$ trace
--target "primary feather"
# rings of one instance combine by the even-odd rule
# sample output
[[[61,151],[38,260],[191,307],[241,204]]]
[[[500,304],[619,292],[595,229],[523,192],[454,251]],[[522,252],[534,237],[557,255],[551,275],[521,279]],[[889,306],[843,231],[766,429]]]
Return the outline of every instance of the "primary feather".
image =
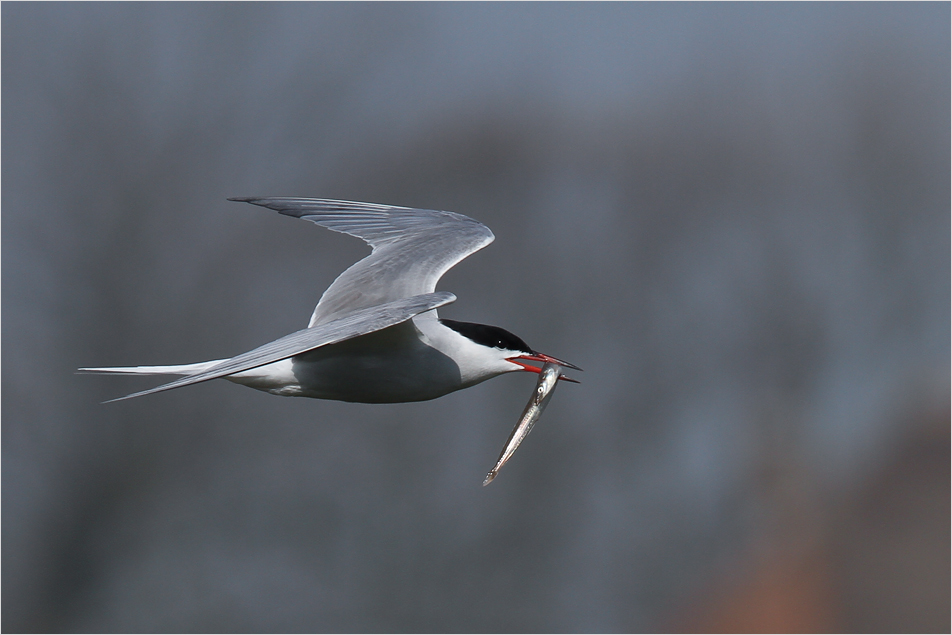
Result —
[[[343,272],[323,294],[310,319],[309,326],[315,326],[352,310],[370,307],[407,297],[434,292],[437,282],[444,273],[466,257],[488,245],[495,239],[493,233],[483,224],[457,213],[358,202],[290,197],[246,197],[228,199],[263,206],[289,216],[305,219],[332,230],[360,238],[372,247],[372,253]]]

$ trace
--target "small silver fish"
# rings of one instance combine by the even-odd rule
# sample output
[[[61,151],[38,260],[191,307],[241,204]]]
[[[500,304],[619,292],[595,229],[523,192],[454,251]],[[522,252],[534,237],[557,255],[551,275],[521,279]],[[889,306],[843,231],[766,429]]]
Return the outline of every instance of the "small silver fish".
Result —
[[[513,430],[497,462],[484,481],[483,486],[488,485],[496,476],[498,472],[512,456],[540,417],[556,387],[561,374],[561,366],[551,362],[546,362],[539,374],[539,378],[535,390],[526,407],[519,421]]]

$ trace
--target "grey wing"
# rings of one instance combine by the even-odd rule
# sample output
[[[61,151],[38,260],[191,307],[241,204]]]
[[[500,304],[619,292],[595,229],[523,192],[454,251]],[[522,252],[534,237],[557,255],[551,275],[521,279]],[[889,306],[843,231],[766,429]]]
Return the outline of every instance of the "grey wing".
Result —
[[[438,281],[446,271],[468,256],[494,241],[493,233],[484,225],[463,215],[450,212],[335,200],[286,197],[253,198],[229,198],[274,209],[284,215],[306,219],[332,230],[360,238],[372,246],[372,253],[343,272],[323,294],[312,315],[309,326],[318,325],[346,312],[434,291]]]
[[[222,362],[208,369],[154,388],[111,400],[118,401],[185,386],[238,373],[294,356],[319,347],[336,343],[402,323],[419,314],[455,301],[456,296],[448,292],[437,292],[403,299],[372,307],[355,311],[316,327],[309,327]]]

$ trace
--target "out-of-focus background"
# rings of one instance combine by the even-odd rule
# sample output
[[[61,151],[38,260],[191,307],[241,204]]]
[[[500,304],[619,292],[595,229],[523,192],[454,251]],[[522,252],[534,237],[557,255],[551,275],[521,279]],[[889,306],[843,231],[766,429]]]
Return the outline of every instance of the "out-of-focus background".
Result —
[[[948,631],[950,627],[950,8],[947,3],[847,4],[254,4],[3,3],[2,12],[2,627],[4,631],[450,631]],[[432,402],[380,406],[279,398],[221,381],[105,406],[99,402],[159,383],[159,379],[73,375],[79,366],[181,363],[231,356],[302,327],[326,285],[368,251],[360,241],[225,198],[252,195],[318,196],[452,210],[485,222],[498,240],[448,273],[438,287],[460,297],[442,316],[504,326],[541,350],[584,366],[583,384],[562,386],[533,434],[491,487],[480,486],[534,386],[534,376],[506,376]]]

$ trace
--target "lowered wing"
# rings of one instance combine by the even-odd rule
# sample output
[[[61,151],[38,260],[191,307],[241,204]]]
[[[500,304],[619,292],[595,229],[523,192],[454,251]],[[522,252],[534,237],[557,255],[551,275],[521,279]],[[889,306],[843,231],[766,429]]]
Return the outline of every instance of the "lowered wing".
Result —
[[[377,306],[357,310],[320,325],[300,330],[250,351],[224,361],[207,369],[154,388],[111,400],[118,401],[181,387],[245,371],[297,355],[318,348],[384,329],[406,321],[419,314],[455,301],[456,296],[448,292],[437,292],[401,299]]]
[[[229,198],[274,209],[284,215],[306,219],[332,230],[360,238],[372,246],[372,253],[343,272],[324,293],[316,307],[309,322],[310,327],[325,323],[345,313],[435,291],[436,283],[445,272],[466,257],[491,243],[495,237],[486,226],[465,216],[451,212],[332,200],[288,197],[250,198]]]

